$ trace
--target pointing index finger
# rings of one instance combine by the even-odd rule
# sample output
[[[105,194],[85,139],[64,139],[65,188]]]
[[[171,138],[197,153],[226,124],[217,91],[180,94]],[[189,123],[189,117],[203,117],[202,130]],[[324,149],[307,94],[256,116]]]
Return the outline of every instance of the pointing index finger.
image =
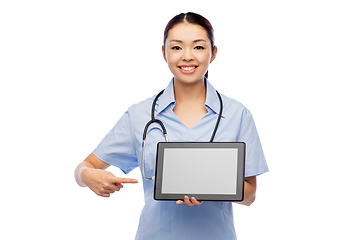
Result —
[[[138,183],[138,180],[137,179],[129,178],[122,178],[118,177],[114,179],[113,183]]]

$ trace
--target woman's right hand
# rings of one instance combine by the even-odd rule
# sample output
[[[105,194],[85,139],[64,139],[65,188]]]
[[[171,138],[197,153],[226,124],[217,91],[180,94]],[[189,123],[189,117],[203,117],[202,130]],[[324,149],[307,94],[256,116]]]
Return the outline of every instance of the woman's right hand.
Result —
[[[87,185],[90,189],[98,195],[104,197],[110,197],[110,194],[115,193],[113,192],[118,191],[123,187],[123,183],[135,183],[139,182],[136,179],[126,178],[115,177],[112,173],[101,169],[87,168],[83,170],[81,178],[83,183]]]

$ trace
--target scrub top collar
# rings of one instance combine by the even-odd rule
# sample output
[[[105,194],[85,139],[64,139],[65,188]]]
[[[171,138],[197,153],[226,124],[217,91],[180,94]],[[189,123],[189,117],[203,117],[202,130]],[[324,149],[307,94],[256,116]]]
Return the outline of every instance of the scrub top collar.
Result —
[[[209,82],[205,77],[206,96],[205,107],[209,108],[210,109],[217,114],[219,114],[220,110],[220,104],[218,96],[215,89]],[[160,97],[157,104],[158,106],[157,110],[157,114],[161,113],[163,110],[172,105],[172,103],[175,103],[174,88],[174,79],[172,79],[172,80],[168,85],[164,92]],[[223,110],[222,117],[224,117],[224,112]]]

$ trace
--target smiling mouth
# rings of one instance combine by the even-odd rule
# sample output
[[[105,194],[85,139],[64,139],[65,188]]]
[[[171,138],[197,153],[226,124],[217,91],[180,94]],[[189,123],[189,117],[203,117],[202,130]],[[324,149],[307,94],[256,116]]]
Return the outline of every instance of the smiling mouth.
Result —
[[[179,66],[179,68],[185,71],[191,71],[198,67],[199,66]]]

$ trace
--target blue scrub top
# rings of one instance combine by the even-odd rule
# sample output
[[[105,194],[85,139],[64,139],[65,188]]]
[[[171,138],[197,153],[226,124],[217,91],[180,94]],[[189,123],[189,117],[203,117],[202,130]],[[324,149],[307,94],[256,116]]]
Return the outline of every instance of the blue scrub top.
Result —
[[[139,240],[150,239],[164,240],[173,239],[183,240],[196,239],[203,239],[212,240],[225,239],[229,240],[236,239],[236,235],[233,220],[232,202],[222,202],[206,201],[200,206],[177,205],[174,201],[157,201],[153,199],[154,191],[154,181],[143,179],[143,184],[145,200],[145,205],[141,213],[137,234],[135,239]],[[119,168],[126,174],[141,165],[142,153],[142,138],[145,125],[151,118],[152,103],[155,97],[153,97],[131,106],[93,152],[93,154],[103,161]],[[245,177],[259,175],[268,171],[267,165],[252,115],[242,104],[221,94],[223,101],[223,111],[221,121],[213,142],[246,142]],[[205,106],[208,113],[190,129],[183,124],[173,111],[175,104],[173,80],[172,80],[158,100],[155,109],[155,117],[163,122],[168,132],[168,138],[170,142],[209,142],[220,110],[220,104],[216,91],[206,79],[206,101]],[[152,124],[148,129],[145,154],[145,176],[150,177],[155,176],[156,147],[158,142],[165,141],[161,127],[157,124]]]

